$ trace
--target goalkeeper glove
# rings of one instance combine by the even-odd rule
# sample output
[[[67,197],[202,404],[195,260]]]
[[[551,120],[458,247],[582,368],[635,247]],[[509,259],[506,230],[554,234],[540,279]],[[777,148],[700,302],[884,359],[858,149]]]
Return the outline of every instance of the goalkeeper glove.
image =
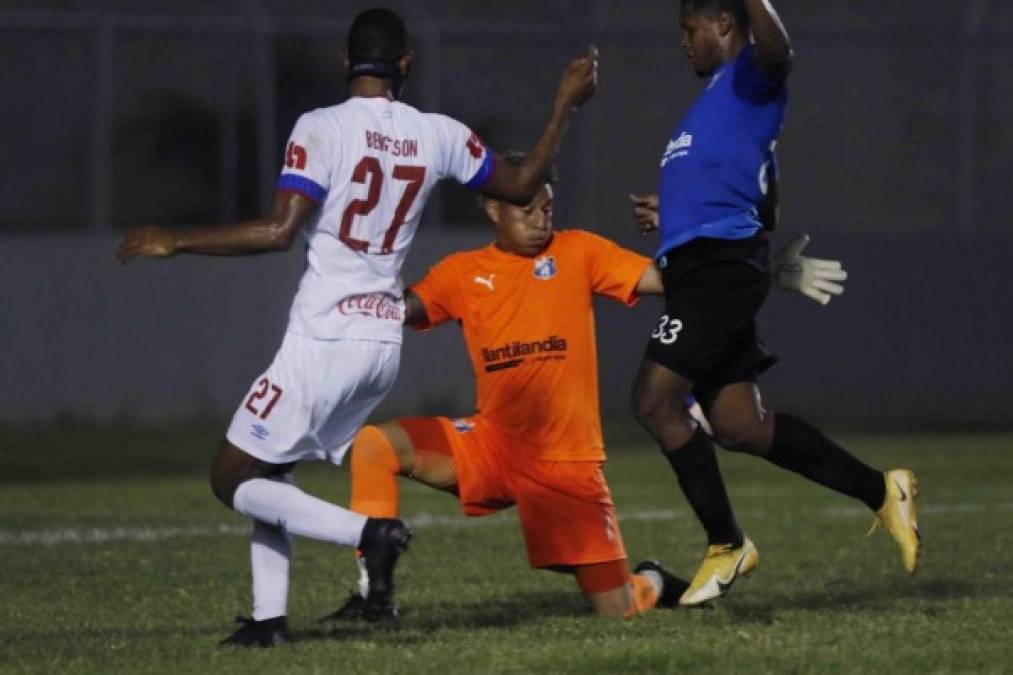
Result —
[[[801,233],[776,254],[774,274],[779,286],[784,290],[798,292],[823,305],[828,304],[833,296],[841,295],[844,291],[843,285],[835,282],[842,282],[847,279],[847,274],[839,261],[827,260],[805,257],[800,255],[810,241],[809,235]]]

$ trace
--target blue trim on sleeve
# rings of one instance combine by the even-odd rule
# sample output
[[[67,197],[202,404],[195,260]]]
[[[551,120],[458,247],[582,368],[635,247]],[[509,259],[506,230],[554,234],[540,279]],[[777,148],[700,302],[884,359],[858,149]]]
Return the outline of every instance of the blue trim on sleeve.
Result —
[[[483,186],[492,174],[495,164],[495,158],[494,153],[487,149],[485,158],[482,164],[476,173],[464,186],[470,189],[475,190]]]
[[[319,204],[323,202],[327,195],[327,190],[312,180],[303,176],[295,174],[281,174],[276,183],[276,190],[297,192]]]

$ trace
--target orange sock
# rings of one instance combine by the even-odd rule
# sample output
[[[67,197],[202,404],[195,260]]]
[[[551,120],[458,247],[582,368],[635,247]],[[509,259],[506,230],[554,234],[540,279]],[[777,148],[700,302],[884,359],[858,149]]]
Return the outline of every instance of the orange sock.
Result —
[[[592,595],[615,590],[624,586],[630,582],[630,575],[626,558],[612,561],[577,566],[574,571],[578,585],[585,594]]]
[[[371,517],[384,518],[397,517],[399,510],[399,489],[397,480],[400,470],[400,465],[392,445],[385,435],[376,426],[366,426],[360,430],[353,441],[351,452],[351,510]]]
[[[635,606],[630,609],[626,616],[628,618],[648,611],[654,608],[658,600],[660,593],[658,589],[645,577],[639,574],[635,574],[630,576],[630,582],[633,586]]]

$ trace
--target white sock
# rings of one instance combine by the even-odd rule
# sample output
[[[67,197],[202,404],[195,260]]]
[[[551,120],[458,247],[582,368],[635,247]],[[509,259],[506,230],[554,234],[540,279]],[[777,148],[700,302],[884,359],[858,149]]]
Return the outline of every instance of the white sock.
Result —
[[[356,563],[358,571],[357,590],[360,596],[364,598],[368,597],[369,583],[369,578],[364,556],[356,556]]]
[[[234,511],[271,525],[279,526],[289,533],[329,542],[351,546],[358,546],[367,517],[321,500],[308,494],[291,484],[263,478],[244,481],[236,490],[233,499]]]
[[[283,528],[254,520],[250,551],[253,585],[253,619],[258,621],[286,615],[291,553],[291,538]]]
[[[660,598],[663,588],[663,580],[660,574],[652,570],[644,570],[638,573],[640,576],[648,580],[648,581],[655,588]]]

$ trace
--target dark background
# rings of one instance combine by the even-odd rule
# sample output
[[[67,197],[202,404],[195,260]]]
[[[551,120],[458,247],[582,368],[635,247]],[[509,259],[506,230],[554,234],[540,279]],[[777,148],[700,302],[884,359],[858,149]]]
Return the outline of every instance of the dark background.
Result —
[[[50,420],[64,416],[168,421],[227,417],[278,346],[303,261],[302,251],[247,259],[181,258],[119,266],[112,261],[116,240],[125,227],[150,222],[179,225],[221,222],[254,215],[268,204],[285,140],[300,111],[341,102],[346,92],[339,54],[350,18],[373,3],[329,1],[111,2],[0,0],[0,262],[0,420]],[[780,145],[783,215],[779,243],[804,230],[812,235],[811,255],[843,259],[851,275],[845,295],[824,309],[800,297],[775,296],[761,315],[765,337],[783,362],[763,380],[769,403],[848,429],[1012,427],[1013,295],[1008,277],[1013,244],[1008,203],[1013,184],[1013,4],[996,1],[781,0],[777,3],[798,53],[788,122]],[[417,57],[405,100],[425,110],[444,111],[471,126],[496,148],[528,148],[542,127],[562,66],[592,41],[601,48],[600,93],[577,117],[560,160],[556,227],[586,227],[646,253],[656,243],[633,233],[625,194],[654,189],[659,158],[672,129],[700,86],[680,58],[674,0],[470,2],[388,2],[406,18]],[[463,343],[454,327],[406,338],[399,383],[380,413],[468,413],[473,390]],[[650,298],[632,311],[602,303],[598,320],[603,409],[618,425],[628,420],[628,388],[659,307]],[[470,194],[449,185],[432,200],[403,276],[410,281],[450,250],[483,245],[491,236]]]

